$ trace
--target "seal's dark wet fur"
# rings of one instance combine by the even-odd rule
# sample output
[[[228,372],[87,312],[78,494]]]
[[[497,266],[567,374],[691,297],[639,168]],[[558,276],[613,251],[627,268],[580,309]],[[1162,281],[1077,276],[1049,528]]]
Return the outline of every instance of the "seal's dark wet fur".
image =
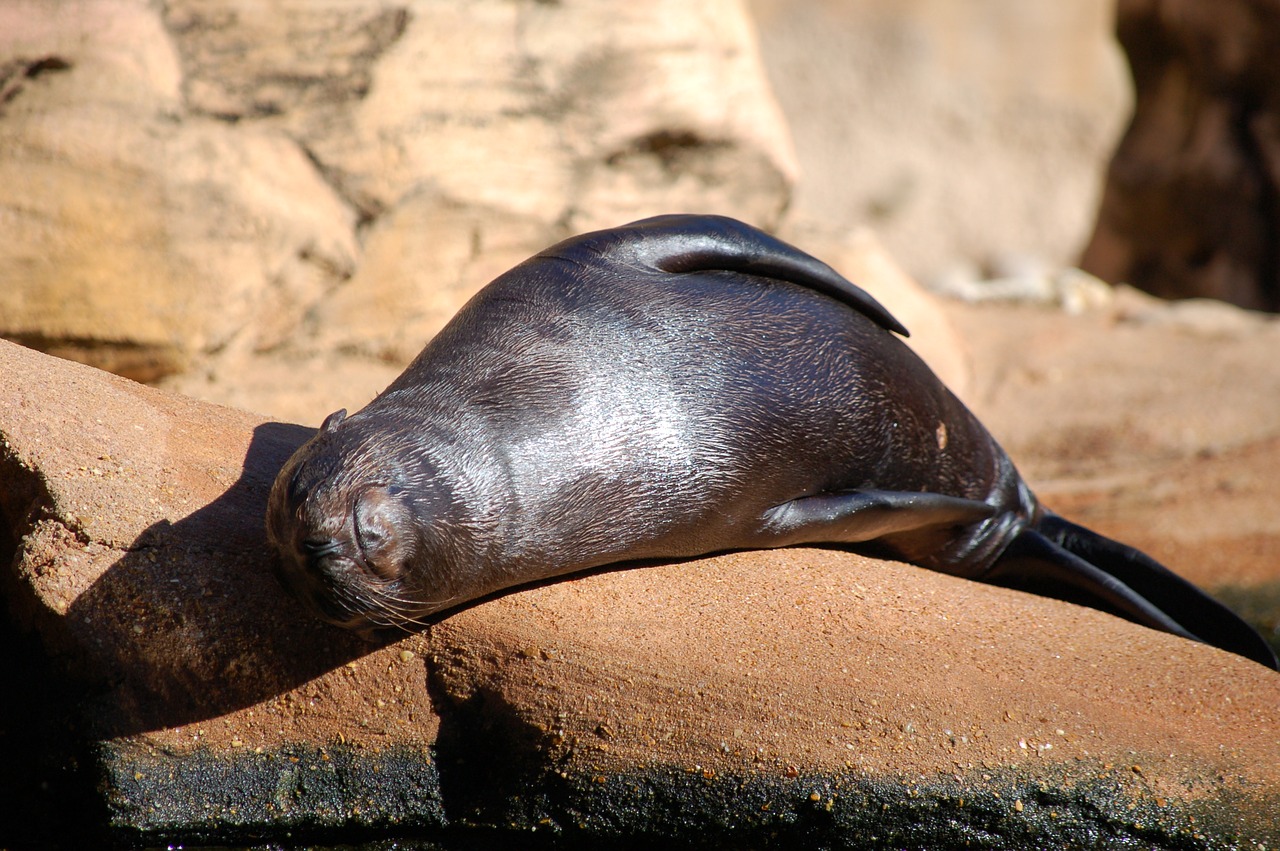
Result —
[[[351,418],[339,411],[283,468],[272,492],[267,521],[284,582],[332,622],[358,628],[402,625],[503,588],[617,562],[806,543],[835,543],[965,577],[1023,587],[1095,605],[1157,628],[1206,641],[1275,667],[1275,657],[1258,635],[1223,606],[1139,552],[1091,533],[1043,510],[991,435],[895,334],[906,332],[880,304],[821,262],[747,225],[717,216],[664,216],[569,239],[519,265],[484,288],[377,399]]]

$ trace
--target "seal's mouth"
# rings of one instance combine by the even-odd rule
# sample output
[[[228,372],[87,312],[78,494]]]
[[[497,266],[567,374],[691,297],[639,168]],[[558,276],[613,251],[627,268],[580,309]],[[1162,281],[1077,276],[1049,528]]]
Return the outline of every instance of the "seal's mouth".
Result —
[[[358,553],[353,556],[340,538],[315,536],[297,540],[291,545],[276,545],[276,558],[271,560],[271,566],[283,587],[320,619],[333,625],[357,631],[367,626],[371,612],[377,609],[373,577]]]
[[[290,562],[286,584],[314,614],[327,623],[368,636],[379,630],[404,627],[417,621],[417,613],[401,599],[404,592],[398,579],[387,579],[380,575],[361,548],[342,538],[314,537],[299,541]]]

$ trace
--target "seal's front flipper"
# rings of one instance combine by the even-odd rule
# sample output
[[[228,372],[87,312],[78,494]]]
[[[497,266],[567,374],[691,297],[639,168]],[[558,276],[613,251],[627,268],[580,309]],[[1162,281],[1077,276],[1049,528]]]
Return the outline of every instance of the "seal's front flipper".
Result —
[[[1160,630],[1197,640],[1249,658],[1275,670],[1280,667],[1274,652],[1259,634],[1227,607],[1143,553],[1051,514],[1018,536],[982,580],[1098,608]]]
[[[731,271],[791,282],[822,293],[853,308],[886,329],[908,337],[908,330],[885,308],[868,293],[846,279],[828,265],[806,253],[753,227],[729,217],[685,214],[659,216],[638,221],[604,234],[613,241],[604,250],[612,255],[630,255],[633,260],[667,273]],[[584,239],[590,241],[598,234],[588,234]]]
[[[758,533],[758,547],[775,547],[809,543],[883,543],[892,553],[920,549],[927,552],[940,547],[953,538],[955,528],[987,520],[996,510],[984,502],[930,493],[871,490],[857,490],[809,496],[784,503],[765,511]]]

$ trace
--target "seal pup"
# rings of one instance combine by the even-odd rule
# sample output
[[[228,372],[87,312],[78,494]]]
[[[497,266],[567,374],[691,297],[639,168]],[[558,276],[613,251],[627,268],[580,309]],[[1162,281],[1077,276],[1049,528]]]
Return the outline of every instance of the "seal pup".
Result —
[[[1097,535],[1043,509],[992,436],[900,338],[907,330],[874,299],[820,261],[746,224],[718,216],[660,216],[568,239],[536,255],[482,288],[383,393],[353,417],[336,411],[280,471],[269,498],[267,525],[283,583],[332,623],[363,631],[407,625],[498,590],[619,562],[691,557],[719,551],[827,543],[956,575],[1082,602],[1171,633],[1213,644],[1275,668],[1277,659],[1259,635],[1223,605],[1138,551]]]

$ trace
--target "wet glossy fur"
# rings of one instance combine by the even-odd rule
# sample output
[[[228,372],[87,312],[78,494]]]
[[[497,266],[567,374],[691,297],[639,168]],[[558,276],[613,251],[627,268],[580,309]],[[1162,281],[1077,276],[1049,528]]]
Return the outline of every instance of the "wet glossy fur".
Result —
[[[531,258],[482,290],[375,401],[350,418],[337,413],[283,468],[272,493],[267,521],[285,582],[329,620],[356,628],[402,625],[499,589],[621,561],[692,556],[723,550],[825,542],[909,561],[929,568],[1081,600],[1162,629],[1208,641],[1275,666],[1267,645],[1227,609],[1139,553],[1043,512],[996,441],[894,333],[906,331],[875,301],[814,258],[741,223],[717,217],[667,216],[567,240]]]

